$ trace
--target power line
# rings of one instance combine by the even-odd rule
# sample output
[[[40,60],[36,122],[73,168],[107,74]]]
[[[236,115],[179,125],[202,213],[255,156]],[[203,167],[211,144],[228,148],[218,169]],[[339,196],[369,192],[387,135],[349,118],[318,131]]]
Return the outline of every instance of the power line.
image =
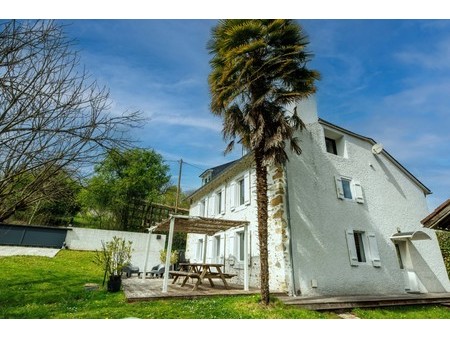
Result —
[[[191,166],[202,171],[203,171],[207,170],[203,168],[197,166],[184,161],[183,162],[183,163]]]

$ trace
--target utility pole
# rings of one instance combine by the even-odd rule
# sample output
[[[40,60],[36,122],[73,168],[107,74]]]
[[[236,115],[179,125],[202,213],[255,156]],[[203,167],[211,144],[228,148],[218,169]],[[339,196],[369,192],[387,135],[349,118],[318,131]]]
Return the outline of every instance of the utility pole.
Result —
[[[177,192],[176,199],[175,210],[175,214],[177,213],[179,201],[181,187],[180,186],[181,182],[182,168],[183,161],[184,160],[180,159],[179,164],[179,172],[178,179]]]

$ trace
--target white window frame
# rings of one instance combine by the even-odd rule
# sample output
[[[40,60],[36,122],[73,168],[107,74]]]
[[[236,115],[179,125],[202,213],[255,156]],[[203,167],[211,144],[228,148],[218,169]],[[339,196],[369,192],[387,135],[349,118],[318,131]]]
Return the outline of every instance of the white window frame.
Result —
[[[244,177],[242,177],[238,179],[236,183],[237,191],[236,196],[237,206],[240,206],[245,204],[245,181]]]
[[[381,267],[381,262],[376,237],[374,233],[368,232],[361,230],[346,229],[347,247],[351,266],[370,265],[378,268]],[[365,261],[359,261],[358,256],[357,247],[355,241],[355,234],[359,234],[363,247],[363,252],[365,257]]]
[[[340,175],[336,175],[335,180],[336,190],[338,199],[349,201],[354,201],[360,204],[364,204],[364,198],[362,188],[360,181],[353,179],[350,177]],[[343,182],[349,182],[350,191],[351,195],[351,198],[346,197],[345,195]]]
[[[199,216],[201,217],[205,217],[206,215],[206,199],[202,199],[199,203]]]
[[[338,156],[344,158],[348,158],[348,155],[346,143],[346,139],[344,135],[335,131],[325,128],[324,129],[324,151],[328,154],[332,155],[333,156]],[[326,142],[325,138],[327,138],[334,141],[336,148],[336,154],[327,151]]]
[[[235,256],[237,260],[239,263],[243,263],[244,261],[245,254],[244,249],[244,243],[245,239],[244,230],[239,230],[241,231],[236,231],[235,236],[235,243],[234,247],[235,251]]]
[[[198,262],[202,262],[203,261],[204,245],[205,245],[204,240],[203,238],[198,238],[197,241],[196,255],[196,259]]]
[[[223,188],[215,192],[215,214],[218,215],[224,215],[225,213],[225,206],[226,208],[225,200],[226,196],[225,195],[225,188]]]
[[[216,263],[220,263],[223,256],[222,251],[222,236],[220,235],[216,235],[212,238],[214,239],[213,250],[213,259]]]

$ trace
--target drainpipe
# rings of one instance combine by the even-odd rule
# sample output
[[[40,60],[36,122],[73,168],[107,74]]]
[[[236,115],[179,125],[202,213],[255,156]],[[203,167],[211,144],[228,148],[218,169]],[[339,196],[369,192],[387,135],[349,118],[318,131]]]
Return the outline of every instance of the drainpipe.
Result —
[[[289,257],[291,268],[291,280],[290,295],[295,297],[296,296],[295,285],[294,266],[293,257],[293,252],[292,233],[291,229],[290,210],[290,203],[288,185],[288,178],[286,165],[283,165],[284,172],[285,178],[285,190],[286,210],[287,226],[289,234]]]

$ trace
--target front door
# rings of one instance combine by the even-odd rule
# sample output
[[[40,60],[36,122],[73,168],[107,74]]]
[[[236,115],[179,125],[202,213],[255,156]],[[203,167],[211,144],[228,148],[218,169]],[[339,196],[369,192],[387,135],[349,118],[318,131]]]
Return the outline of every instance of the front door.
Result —
[[[405,287],[405,291],[411,293],[415,293],[426,292],[421,285],[420,281],[413,267],[409,250],[410,241],[399,241],[395,242],[395,246],[398,260],[401,271],[402,270],[404,281]]]

